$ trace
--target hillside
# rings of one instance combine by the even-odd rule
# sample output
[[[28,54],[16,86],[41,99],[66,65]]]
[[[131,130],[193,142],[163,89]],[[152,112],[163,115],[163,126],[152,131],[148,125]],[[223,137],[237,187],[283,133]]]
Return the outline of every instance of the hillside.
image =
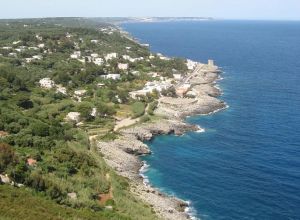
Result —
[[[104,161],[100,153],[96,151],[91,137],[96,135],[101,141],[114,140],[119,134],[114,128],[117,122],[123,119],[142,117],[143,121],[152,120],[152,114],[157,98],[162,94],[176,96],[172,86],[173,74],[184,74],[187,70],[186,59],[168,58],[160,54],[152,54],[146,45],[140,45],[113,25],[88,19],[68,18],[51,19],[0,20],[0,172],[2,181],[15,186],[1,186],[1,204],[0,215],[7,219],[25,219],[37,213],[45,215],[45,207],[49,207],[46,213],[49,218],[56,219],[58,214],[62,219],[74,218],[83,219],[121,219],[158,219],[152,209],[129,192],[129,184],[126,178],[118,176]],[[151,82],[160,90],[145,90],[145,94],[135,93]],[[20,212],[16,216],[16,210],[29,210]],[[26,196],[28,202],[22,202]],[[146,110],[150,113],[143,116]]]

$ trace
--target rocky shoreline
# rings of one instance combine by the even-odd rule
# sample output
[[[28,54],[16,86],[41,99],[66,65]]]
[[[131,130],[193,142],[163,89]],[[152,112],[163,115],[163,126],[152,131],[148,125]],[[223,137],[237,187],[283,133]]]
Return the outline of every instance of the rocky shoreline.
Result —
[[[160,218],[170,220],[184,220],[192,218],[185,211],[188,206],[187,202],[164,194],[147,184],[144,184],[140,171],[144,164],[138,156],[150,154],[151,152],[147,145],[142,142],[148,141],[158,135],[169,134],[181,135],[189,131],[195,131],[199,130],[199,126],[188,124],[183,120],[188,116],[199,114],[207,114],[215,112],[226,107],[225,103],[217,98],[222,93],[216,86],[216,82],[219,78],[220,72],[217,67],[202,64],[203,68],[191,76],[189,80],[192,87],[195,97],[191,98],[179,98],[163,97],[159,99],[159,104],[154,114],[162,117],[161,121],[139,124],[133,127],[124,129],[119,131],[121,135],[119,139],[109,142],[97,142],[97,148],[104,156],[105,161],[122,176],[126,177],[130,180],[132,192],[152,207]]]

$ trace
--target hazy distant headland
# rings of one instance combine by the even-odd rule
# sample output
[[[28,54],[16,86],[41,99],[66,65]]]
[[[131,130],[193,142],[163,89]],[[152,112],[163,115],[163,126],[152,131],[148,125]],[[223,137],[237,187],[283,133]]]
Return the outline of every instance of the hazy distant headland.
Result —
[[[23,22],[27,21],[31,23],[31,24],[44,22],[48,24],[59,24],[61,23],[65,25],[71,25],[82,26],[82,25],[86,26],[90,26],[96,24],[103,23],[103,25],[108,23],[117,25],[120,24],[124,23],[149,22],[161,22],[184,21],[203,21],[212,20],[215,18],[209,17],[55,17],[49,18],[45,17],[47,18],[29,18],[7,19],[0,19],[0,22]]]

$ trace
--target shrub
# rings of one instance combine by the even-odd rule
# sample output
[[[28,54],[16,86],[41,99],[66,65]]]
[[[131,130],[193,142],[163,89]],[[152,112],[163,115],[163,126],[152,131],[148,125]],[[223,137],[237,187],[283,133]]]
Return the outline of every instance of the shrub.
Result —
[[[6,126],[6,130],[10,133],[14,133],[15,134],[19,132],[21,130],[22,126],[15,122],[11,122],[13,123],[8,124],[8,126]]]
[[[58,187],[54,185],[55,186],[50,186],[48,190],[47,191],[47,192],[51,198],[52,199],[58,202],[59,202],[64,198],[64,194],[63,193]]]
[[[115,108],[112,106],[110,106],[100,101],[97,101],[96,104],[97,111],[100,116],[110,116],[116,113]]]
[[[158,103],[158,101],[153,101],[155,102],[150,103],[148,107],[148,111],[147,111],[149,115],[154,115],[154,111],[157,107]]]
[[[26,184],[30,186],[36,190],[39,191],[45,191],[46,187],[46,183],[41,173],[39,172],[35,172],[31,173],[31,174],[27,180]]]
[[[20,183],[24,183],[26,179],[27,175],[27,171],[28,169],[26,164],[25,161],[21,161],[21,162],[17,164],[14,168],[10,170],[10,174],[9,174],[13,179],[16,182]]]
[[[100,138],[102,142],[103,141],[112,141],[118,138],[118,135],[115,133],[111,133],[113,132],[109,133],[108,133],[104,135],[104,136]]]
[[[176,91],[174,87],[173,86],[165,90],[162,90],[161,94],[164,96],[171,97],[176,97],[177,95],[176,96]]]
[[[31,125],[32,134],[34,134],[32,135],[44,137],[49,135],[49,126],[47,124],[40,122],[36,122]]]
[[[147,115],[145,115],[140,118],[140,122],[144,123],[150,120],[150,117]]]
[[[3,172],[9,165],[14,164],[17,162],[17,158],[13,149],[10,145],[4,143],[0,143],[0,172]]]
[[[94,117],[91,116],[92,109],[92,105],[90,103],[86,102],[81,102],[83,103],[80,103],[77,107],[78,112],[80,112],[81,117],[86,120],[90,120]]]

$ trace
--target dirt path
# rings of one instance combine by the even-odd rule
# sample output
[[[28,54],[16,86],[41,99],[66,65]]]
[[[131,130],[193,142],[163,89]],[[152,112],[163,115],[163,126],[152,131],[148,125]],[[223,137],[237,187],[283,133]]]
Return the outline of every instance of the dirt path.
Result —
[[[105,204],[108,200],[113,199],[113,190],[111,185],[109,191],[109,192],[105,194],[100,194],[99,197],[99,201],[101,205],[105,205]],[[109,181],[110,180],[110,176],[108,172],[106,175],[106,179]]]
[[[126,127],[136,124],[139,120],[140,118],[133,119],[129,118],[125,118],[127,119],[124,119],[116,123],[114,130],[115,131],[116,131],[124,127]]]

